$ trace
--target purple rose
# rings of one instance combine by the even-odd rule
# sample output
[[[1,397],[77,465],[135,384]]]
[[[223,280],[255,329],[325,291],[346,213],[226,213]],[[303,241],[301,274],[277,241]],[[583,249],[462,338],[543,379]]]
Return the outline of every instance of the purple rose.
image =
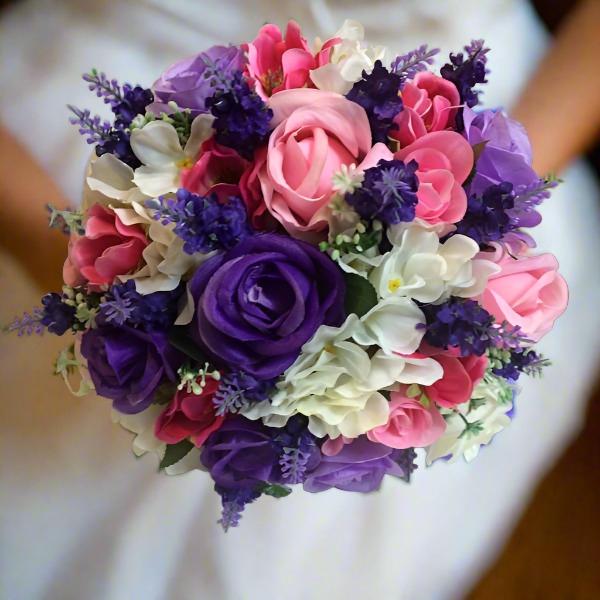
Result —
[[[411,469],[411,461],[403,460],[409,451],[413,453],[412,449],[407,450],[397,450],[381,444],[369,441],[365,436],[361,436],[350,444],[346,444],[340,452],[333,456],[322,455],[320,465],[309,474],[304,483],[304,489],[309,492],[320,492],[331,488],[364,493],[379,489],[383,478],[387,474],[402,478],[407,478]]]
[[[151,404],[154,392],[164,378],[176,381],[175,370],[181,363],[181,355],[169,345],[165,334],[157,332],[148,333],[128,327],[102,326],[88,331],[82,336],[81,353],[87,359],[89,372],[97,393],[113,400],[113,407],[122,413],[131,414],[141,412]]]
[[[152,88],[155,98],[155,102],[146,108],[156,114],[163,112],[171,112],[167,106],[167,102],[174,101],[182,109],[189,108],[194,115],[206,112],[205,103],[206,99],[214,94],[215,73],[225,77],[238,70],[243,70],[245,63],[244,52],[237,46],[214,46],[206,51],[180,61],[169,67],[154,84]]]
[[[265,426],[261,421],[253,421],[241,416],[235,416],[225,420],[222,426],[208,437],[201,451],[201,462],[209,471],[217,486],[228,489],[255,489],[261,482],[282,483],[282,476],[279,462],[281,447],[273,438],[282,430]]]
[[[485,146],[476,163],[476,172],[469,188],[469,192],[480,194],[491,185],[501,183],[505,181],[513,184],[514,188],[531,185],[540,179],[531,167],[531,146],[526,131],[520,123],[509,118],[501,111],[486,110],[478,113],[465,106],[463,115],[465,128],[464,135],[472,146],[486,142]]]
[[[295,361],[303,344],[308,341],[321,324],[337,326],[344,320],[343,305],[345,287],[342,271],[328,256],[309,244],[289,237],[276,234],[262,234],[246,238],[226,253],[212,257],[200,266],[190,283],[190,291],[196,302],[196,312],[191,325],[193,336],[217,363],[249,373],[259,379],[269,379],[279,375]]]

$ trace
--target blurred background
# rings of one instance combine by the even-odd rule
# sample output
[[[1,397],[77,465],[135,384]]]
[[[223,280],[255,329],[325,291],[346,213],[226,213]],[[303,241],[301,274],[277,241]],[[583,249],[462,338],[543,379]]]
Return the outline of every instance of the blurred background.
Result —
[[[47,231],[43,204],[78,205],[88,149],[67,121],[66,102],[103,114],[106,110],[78,77],[94,66],[121,80],[148,85],[172,62],[214,44],[250,40],[267,19],[283,26],[288,18],[299,20],[307,37],[330,37],[347,17],[364,22],[369,42],[403,53],[425,42],[442,49],[439,62],[473,38],[484,38],[491,49],[489,83],[484,87],[483,106],[506,106],[529,128],[538,172],[559,172],[566,182],[543,208],[544,222],[534,233],[542,250],[556,253],[571,289],[571,306],[541,347],[554,363],[543,381],[526,381],[515,420],[473,464],[439,465],[415,477],[409,489],[389,485],[377,496],[355,499],[334,491],[315,498],[297,493],[285,501],[250,506],[239,530],[223,536],[215,523],[219,502],[199,472],[183,478],[158,477],[150,460],[133,461],[130,436],[111,422],[108,402],[93,397],[71,398],[60,380],[50,375],[51,363],[66,341],[56,337],[0,338],[0,597],[9,600],[244,598],[293,598],[528,599],[600,599],[600,382],[598,378],[600,310],[600,217],[598,127],[600,123],[600,1],[448,0],[295,1],[155,0],[17,0],[0,5],[0,324],[36,305],[44,291],[58,289],[67,242],[56,232]]]

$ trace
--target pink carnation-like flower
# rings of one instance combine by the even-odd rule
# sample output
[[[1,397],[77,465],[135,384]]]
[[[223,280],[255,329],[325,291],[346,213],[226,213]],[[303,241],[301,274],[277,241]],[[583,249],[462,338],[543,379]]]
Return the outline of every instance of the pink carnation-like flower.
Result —
[[[73,286],[81,285],[85,280],[94,286],[111,285],[117,276],[129,273],[135,269],[142,259],[142,253],[148,242],[144,229],[137,225],[125,225],[119,218],[114,211],[99,204],[95,204],[89,209],[84,236],[72,239],[63,271],[63,277],[66,284]]]
[[[428,446],[441,436],[446,427],[445,421],[433,402],[426,408],[417,398],[409,398],[404,395],[405,392],[391,392],[390,397],[388,422],[367,432],[367,437],[372,441],[381,443],[392,448],[401,449]]]
[[[366,113],[362,107],[337,94],[314,89],[298,89],[284,91],[271,98],[270,105],[274,113],[273,122],[276,126],[270,138],[264,167],[259,174],[266,206],[270,212],[293,237],[305,237],[311,233],[322,231],[327,227],[327,206],[334,192],[332,178],[342,165],[357,164],[362,170],[374,166],[381,158],[389,160],[393,155],[383,143],[371,147],[371,131]]]
[[[394,120],[398,127],[391,131],[391,136],[399,141],[403,148],[430,132],[445,130],[453,125],[458,106],[460,102],[460,96],[456,87],[453,83],[441,77],[429,72],[419,72],[412,81],[406,82],[402,90],[403,110],[398,113]]]
[[[500,322],[504,320],[514,326],[520,326],[530,339],[537,341],[550,331],[555,321],[566,309],[568,302],[568,290],[566,282],[558,272],[558,262],[554,256],[548,253],[535,256],[525,256],[514,258],[505,253],[496,261],[502,271],[490,277],[488,284],[480,299],[481,305]]]
[[[294,21],[290,20],[287,26],[286,34],[284,38],[279,27],[273,24],[264,25],[259,31],[258,35],[248,46],[248,73],[255,81],[255,88],[258,94],[264,99],[282,90],[300,88],[310,83],[310,71],[328,63],[330,59],[331,49],[339,40],[335,38],[327,41],[316,55],[312,54],[306,40],[302,35],[300,26]]]
[[[169,444],[175,444],[189,437],[196,446],[201,446],[212,432],[218,430],[224,421],[224,417],[215,415],[215,408],[212,399],[219,386],[218,382],[213,379],[209,378],[201,394],[197,395],[184,389],[178,391],[168,406],[159,417],[155,424],[155,434],[157,438]]]
[[[474,156],[471,146],[461,135],[453,131],[436,131],[424,135],[396,153],[394,157],[405,162],[416,160],[418,164],[417,176],[420,182],[417,193],[418,203],[416,209],[416,216],[431,224],[446,223],[456,223],[464,216],[467,206],[467,199],[462,185],[470,173],[474,162]]]

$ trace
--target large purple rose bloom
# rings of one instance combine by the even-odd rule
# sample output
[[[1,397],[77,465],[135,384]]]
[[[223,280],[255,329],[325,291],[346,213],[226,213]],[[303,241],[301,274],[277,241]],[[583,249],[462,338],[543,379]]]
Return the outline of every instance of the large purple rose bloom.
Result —
[[[365,493],[379,489],[384,476],[388,474],[397,477],[407,479],[414,468],[412,464],[413,450],[399,450],[368,440],[364,435],[345,445],[337,455],[331,456],[322,456],[319,466],[307,475],[303,488],[309,492],[320,492],[332,488],[336,488],[341,490]]]
[[[274,438],[280,430],[266,426],[260,421],[253,421],[241,416],[235,416],[225,420],[222,426],[208,437],[201,451],[201,462],[209,471],[217,486],[227,489],[243,489],[254,490],[262,483],[283,483],[283,478],[279,462],[282,446],[276,442]]]
[[[113,400],[113,407],[123,413],[132,414],[141,412],[152,403],[154,391],[165,377],[175,382],[176,376],[175,371],[182,361],[181,355],[169,345],[165,334],[157,332],[149,333],[128,327],[102,326],[88,331],[82,336],[81,353],[87,359],[89,372],[97,393]]]
[[[465,106],[463,114],[465,130],[464,135],[472,146],[485,143],[484,148],[479,157],[476,164],[476,172],[469,188],[469,194],[480,194],[489,186],[506,182],[512,183],[516,192],[523,186],[529,186],[540,180],[531,166],[532,155],[530,142],[524,127],[519,123],[509,118],[501,111],[486,110],[478,113]]]
[[[214,46],[206,51],[180,61],[169,67],[154,84],[152,88],[155,98],[155,102],[147,108],[156,114],[163,112],[171,112],[167,106],[167,102],[174,101],[181,108],[187,108],[191,110],[193,115],[206,112],[205,101],[215,93],[216,73],[220,78],[226,77],[244,68],[245,61],[244,52],[237,46]]]
[[[279,375],[295,361],[303,344],[308,341],[321,324],[337,326],[344,320],[343,303],[345,288],[342,271],[328,256],[307,243],[277,234],[263,234],[246,238],[226,253],[212,257],[200,266],[190,283],[190,291],[196,303],[196,312],[191,325],[193,336],[218,364],[244,371],[259,379],[269,379]]]

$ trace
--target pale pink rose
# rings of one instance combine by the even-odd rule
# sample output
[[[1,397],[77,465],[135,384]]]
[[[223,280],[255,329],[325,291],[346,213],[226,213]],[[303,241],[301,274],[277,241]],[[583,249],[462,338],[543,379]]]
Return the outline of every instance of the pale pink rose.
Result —
[[[203,195],[214,193],[222,200],[232,195],[239,195],[238,183],[242,175],[249,165],[248,161],[243,158],[233,149],[218,145],[213,138],[209,138],[202,145],[198,160],[191,168],[183,169],[181,176],[181,184],[183,188],[196,194]]]
[[[430,72],[422,72],[417,74],[413,80],[407,82],[402,89],[403,110],[395,117],[394,122],[398,127],[392,130],[390,135],[401,143],[400,144],[403,148],[429,132],[439,131],[449,128],[453,125],[458,106],[460,102],[460,96],[456,87],[453,83]]]
[[[484,376],[488,362],[487,357],[474,355],[463,357],[444,354],[436,354],[434,359],[440,363],[444,371],[443,377],[430,386],[424,387],[424,392],[431,401],[442,407],[450,408],[470,400],[475,386]]]
[[[348,438],[341,435],[336,438],[327,438],[323,443],[321,447],[321,451],[323,455],[328,456],[334,456],[340,453],[344,446],[353,442],[353,438]]]
[[[367,437],[374,442],[378,442],[393,448],[400,449],[428,446],[441,436],[446,427],[446,423],[434,403],[430,402],[427,408],[415,398],[407,398],[403,392],[391,392],[390,397],[388,422],[367,432]]]
[[[555,321],[566,309],[568,301],[568,288],[566,282],[558,273],[558,263],[555,257],[548,253],[535,256],[525,256],[514,258],[505,253],[497,262],[501,269],[499,273],[491,276],[484,292],[480,298],[480,304],[500,322],[505,320],[513,326],[519,326],[532,341],[537,341],[550,331]]]
[[[286,89],[302,88],[306,85],[312,85],[310,81],[310,71],[328,63],[330,59],[331,49],[340,39],[329,39],[317,54],[313,55],[306,40],[302,35],[300,27],[295,21],[289,20],[284,38],[278,26],[271,24],[264,25],[259,31],[258,35],[248,46],[248,74],[255,82],[255,88],[258,94],[264,99],[276,93]]]
[[[95,204],[89,209],[85,226],[85,235],[74,239],[69,246],[69,253],[63,271],[66,285],[80,285],[83,280],[94,286],[111,285],[117,276],[126,274],[134,270],[142,260],[142,253],[148,242],[144,230],[138,225],[125,225],[111,209]]]
[[[332,178],[342,165],[356,164],[361,169],[372,167],[381,159],[391,160],[392,154],[384,144],[377,144],[371,148],[371,131],[366,113],[362,107],[337,94],[316,89],[298,89],[284,91],[271,98],[269,103],[274,113],[273,122],[275,128],[269,140],[265,166],[259,174],[265,203],[270,213],[295,237],[308,237],[326,229],[328,213],[327,206],[334,192]]]
[[[464,216],[467,206],[467,197],[462,185],[472,170],[474,159],[472,148],[460,134],[452,131],[436,131],[424,135],[406,147],[396,152],[395,157],[405,162],[416,160],[418,164],[417,174],[419,185],[417,193],[418,202],[415,216],[431,224],[446,223],[456,223]]]

